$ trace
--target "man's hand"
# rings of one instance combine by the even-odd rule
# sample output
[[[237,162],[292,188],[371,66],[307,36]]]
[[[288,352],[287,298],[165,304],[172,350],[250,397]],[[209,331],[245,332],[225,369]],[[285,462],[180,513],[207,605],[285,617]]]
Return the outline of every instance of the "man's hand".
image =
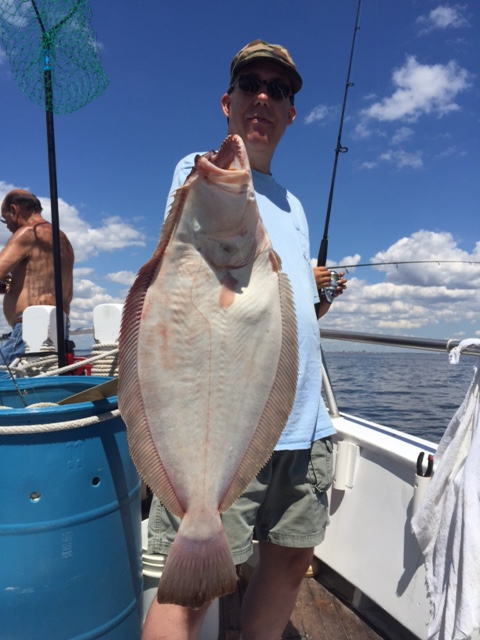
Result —
[[[315,281],[318,289],[322,289],[328,287],[330,284],[330,270],[324,266],[314,267],[313,270]],[[347,287],[346,285],[347,281],[344,277],[344,272],[339,272],[338,274],[339,278],[338,279],[336,288],[335,297],[342,294]]]
[[[330,286],[330,270],[324,266],[314,267],[313,272],[317,288],[320,290]],[[322,317],[330,308],[331,304],[327,301],[325,297],[321,297],[320,302],[316,305],[317,318]],[[342,294],[347,287],[346,282],[348,281],[343,277],[345,272],[339,272],[335,294],[336,297]]]
[[[0,294],[4,294],[8,292],[10,288],[11,280],[11,276],[9,275],[2,280],[0,280]]]

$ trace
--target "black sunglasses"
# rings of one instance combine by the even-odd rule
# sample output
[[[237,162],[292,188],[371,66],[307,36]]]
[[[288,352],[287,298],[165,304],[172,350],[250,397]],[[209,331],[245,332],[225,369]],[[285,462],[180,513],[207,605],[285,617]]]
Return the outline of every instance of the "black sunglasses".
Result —
[[[263,81],[254,74],[250,74],[248,75],[241,75],[238,79],[238,87],[246,93],[257,94],[262,86],[266,86],[266,92],[271,99],[275,101],[280,101],[283,99],[294,97],[291,88],[287,85],[279,80],[274,80],[270,82]]]

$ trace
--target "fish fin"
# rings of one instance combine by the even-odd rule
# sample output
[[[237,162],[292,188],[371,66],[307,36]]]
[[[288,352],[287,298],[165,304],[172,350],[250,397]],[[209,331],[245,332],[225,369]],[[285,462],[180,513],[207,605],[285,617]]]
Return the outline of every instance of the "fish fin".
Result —
[[[219,295],[219,306],[222,308],[227,308],[231,306],[235,300],[236,294],[235,288],[238,284],[236,277],[235,279],[231,273],[232,272],[228,272],[222,280]]]
[[[271,391],[254,435],[239,466],[238,470],[219,507],[220,512],[226,511],[245,490],[252,479],[267,462],[270,457],[287,421],[293,406],[296,391],[298,374],[298,342],[295,309],[292,290],[288,277],[285,273],[279,272],[279,284],[282,326],[282,346],[276,374]]]
[[[143,403],[137,363],[138,359],[137,354],[138,337],[146,295],[154,277],[161,265],[165,250],[175,229],[187,192],[181,187],[177,191],[169,214],[164,223],[157,246],[149,261],[140,269],[134,283],[128,293],[123,309],[119,340],[118,403],[122,418],[126,424],[128,441],[130,454],[140,476],[171,512],[180,517],[184,516],[184,509],[180,504],[166,472],[152,437]]]
[[[187,513],[182,520],[178,531],[167,558],[158,587],[157,600],[160,604],[174,604],[197,609],[217,598],[235,591],[236,585],[236,572],[228,542],[219,515],[215,530],[202,538],[198,537],[198,519],[191,516]]]
[[[274,271],[278,272],[280,271],[282,267],[282,263],[281,259],[279,255],[276,251],[272,249],[270,253],[270,260],[272,264]]]

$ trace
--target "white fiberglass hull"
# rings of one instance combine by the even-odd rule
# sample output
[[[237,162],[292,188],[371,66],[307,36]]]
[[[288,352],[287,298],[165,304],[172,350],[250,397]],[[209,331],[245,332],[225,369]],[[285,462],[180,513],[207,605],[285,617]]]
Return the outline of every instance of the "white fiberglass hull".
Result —
[[[316,548],[315,555],[358,589],[355,606],[361,613],[363,593],[421,640],[426,639],[429,608],[426,591],[423,557],[410,527],[413,508],[416,477],[416,463],[419,452],[435,453],[436,445],[429,442],[344,413],[333,421],[338,432],[335,438],[335,481],[330,493],[330,521],[324,542]]]

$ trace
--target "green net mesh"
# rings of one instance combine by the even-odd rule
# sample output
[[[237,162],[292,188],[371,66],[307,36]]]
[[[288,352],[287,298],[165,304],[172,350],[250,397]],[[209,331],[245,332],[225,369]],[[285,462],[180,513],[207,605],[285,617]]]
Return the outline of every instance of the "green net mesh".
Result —
[[[88,103],[103,92],[108,84],[108,78],[101,68],[98,44],[91,23],[91,12],[87,0],[0,0],[0,37],[14,77],[21,89],[32,101],[57,114],[71,113]]]

